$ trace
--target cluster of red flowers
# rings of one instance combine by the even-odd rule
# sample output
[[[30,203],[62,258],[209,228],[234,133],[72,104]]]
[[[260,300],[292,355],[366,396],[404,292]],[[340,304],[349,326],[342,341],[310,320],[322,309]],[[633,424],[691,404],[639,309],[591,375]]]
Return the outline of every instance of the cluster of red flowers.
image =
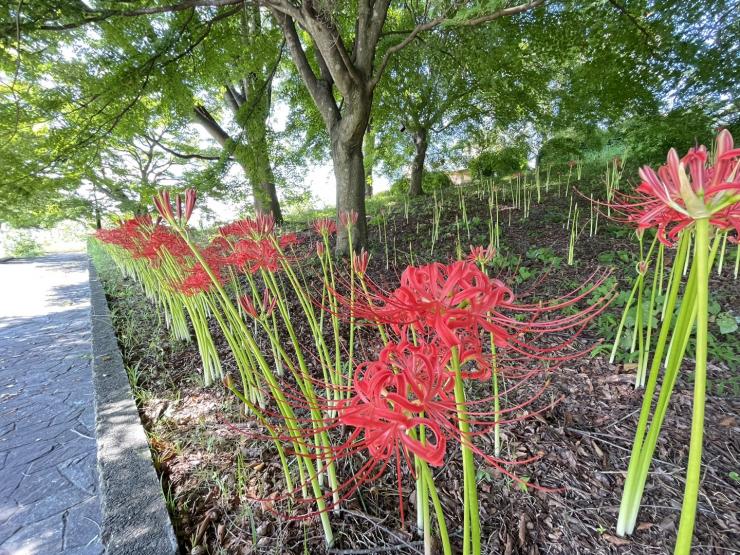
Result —
[[[345,446],[366,448],[372,457],[383,462],[402,452],[406,456],[408,451],[436,466],[443,465],[447,438],[441,427],[448,428],[455,411],[455,403],[452,394],[454,387],[454,377],[446,371],[446,355],[440,353],[435,345],[422,343],[416,346],[403,339],[400,343],[390,343],[384,347],[378,360],[364,363],[359,366],[353,389],[354,396],[340,408],[340,422],[355,428]],[[421,438],[412,436],[407,432],[423,425],[433,438]]]
[[[696,219],[708,217],[712,225],[721,230],[733,230],[734,236],[729,239],[736,241],[740,232],[740,149],[734,148],[733,138],[727,130],[722,130],[717,138],[714,165],[709,165],[709,153],[704,145],[692,149],[681,159],[674,148],[669,151],[666,164],[655,171],[647,166],[640,169],[641,182],[634,195],[621,195],[616,208],[626,215],[626,220],[637,225],[638,229],[657,228],[659,240],[668,245],[672,245],[681,231],[693,224]]]
[[[472,261],[458,261],[447,265],[436,263],[404,269],[398,289],[386,293],[372,284],[372,292],[353,303],[345,297],[337,296],[354,316],[389,327],[399,339],[386,344],[378,360],[360,364],[352,387],[353,397],[339,409],[339,422],[355,427],[349,443],[355,442],[351,449],[346,445],[342,448],[352,452],[361,444],[381,463],[393,455],[407,458],[411,452],[435,466],[442,463],[448,441],[463,442],[457,422],[461,412],[451,395],[455,381],[455,367],[463,381],[488,379],[495,372],[517,378],[521,382],[541,372],[542,368],[531,371],[522,363],[526,360],[546,360],[552,368],[564,360],[580,356],[582,352],[566,352],[581,329],[607,306],[611,296],[607,295],[585,309],[560,317],[542,317],[573,305],[591,295],[604,281],[606,274],[597,276],[591,283],[562,298],[545,303],[518,304],[511,290],[499,280],[490,278]],[[465,407],[462,412],[476,415],[475,424],[481,428],[477,435],[485,433],[502,418],[500,414],[471,408],[489,400],[478,399]],[[543,347],[536,346],[535,338],[565,330],[573,331],[569,339]],[[495,366],[492,353],[485,351],[481,337],[487,333],[498,351]],[[413,438],[408,431],[423,429],[431,436]],[[503,462],[487,457],[481,450],[480,455],[497,467]],[[481,252],[474,250],[473,258],[477,259]]]
[[[147,232],[153,225],[150,215],[146,215],[137,217],[124,221],[118,227],[110,229],[98,229],[95,234],[98,239],[103,242],[121,247],[131,252],[138,252],[138,243]]]
[[[172,285],[174,289],[188,296],[211,290],[215,281],[223,284],[229,267],[252,274],[262,270],[273,272],[279,270],[282,262],[286,258],[285,250],[299,243],[297,236],[293,233],[276,236],[274,219],[269,215],[259,214],[256,218],[237,221],[221,228],[219,233],[204,249],[190,244],[169,226],[164,225],[159,221],[154,224],[149,216],[138,217],[124,222],[116,228],[98,231],[96,235],[101,241],[122,247],[135,259],[146,258],[157,268],[165,251],[181,266],[183,277]],[[196,195],[188,191],[185,196],[186,201],[183,209],[179,194],[176,204],[177,220],[168,196],[165,191],[155,198],[155,204],[166,220],[186,222],[192,213]],[[196,258],[193,248],[198,249],[198,254],[205,263],[207,268]]]

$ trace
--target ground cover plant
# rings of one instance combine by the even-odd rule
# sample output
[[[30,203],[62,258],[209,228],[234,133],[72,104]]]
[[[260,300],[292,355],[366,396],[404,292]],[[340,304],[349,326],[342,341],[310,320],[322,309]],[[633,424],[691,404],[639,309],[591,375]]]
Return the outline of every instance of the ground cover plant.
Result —
[[[193,191],[171,200],[166,192],[155,198],[158,218],[140,217],[98,234],[98,244],[130,280],[142,285],[150,315],[164,313],[159,329],[176,359],[187,360],[193,348],[180,343],[192,334],[202,365],[189,358],[188,367],[199,370],[197,396],[209,395],[210,416],[191,404],[201,422],[194,450],[218,441],[220,462],[212,476],[195,482],[216,485],[204,496],[186,488],[194,479],[172,472],[193,435],[173,433],[161,401],[153,402],[147,388],[176,395],[170,406],[183,402],[178,385],[142,370],[142,355],[131,354],[131,376],[154,437],[152,443],[175,514],[201,513],[198,524],[179,521],[189,548],[231,552],[363,552],[388,548],[425,553],[570,552],[659,551],[672,548],[688,425],[688,376],[679,374],[682,358],[679,354],[664,376],[677,398],[675,412],[659,416],[671,424],[641,458],[647,467],[659,445],[652,478],[662,485],[645,491],[647,520],[632,524],[641,540],[627,539],[615,522],[621,486],[630,500],[630,475],[640,447],[633,447],[627,484],[621,479],[635,426],[639,445],[659,366],[654,361],[640,410],[642,375],[664,297],[663,330],[671,323],[678,286],[688,246],[680,242],[674,259],[662,249],[646,292],[644,278],[656,245],[636,256],[631,231],[611,220],[611,209],[628,209],[614,160],[604,182],[581,183],[579,165],[573,162],[558,179],[520,173],[500,183],[482,179],[417,203],[401,198],[374,216],[378,238],[371,253],[360,251],[338,260],[331,255],[333,234],[342,226],[350,239],[357,216],[351,212],[297,226],[298,232],[277,229],[269,216],[239,221],[214,231],[204,240],[186,227],[196,199]],[[738,498],[732,440],[721,433],[736,428],[736,392],[709,390],[713,405],[707,413],[708,481],[717,486],[705,511],[714,524],[700,519],[694,548],[708,552],[731,545],[739,527],[730,507]],[[679,343],[698,352],[694,384],[730,383],[738,351],[730,333],[702,368],[701,352],[709,346],[710,313],[707,301],[704,332],[690,345],[688,316],[676,316],[686,329]],[[723,315],[737,312],[734,276],[719,266],[711,281]],[[609,328],[608,341],[635,343],[636,363],[619,350],[599,343],[598,335]],[[721,238],[737,231],[722,223],[713,253],[733,248]],[[387,239],[405,229],[415,230],[408,249]],[[730,326],[726,318],[713,321],[713,333],[720,337]],[[715,152],[719,164],[737,155],[730,146]],[[721,171],[722,183],[732,184],[736,176],[730,163]],[[637,267],[636,286],[620,291],[620,278],[629,278]],[[731,187],[719,188],[729,200],[719,211],[738,204]],[[681,306],[690,307],[692,273]],[[593,272],[599,261],[615,269]],[[668,336],[660,330],[658,349]]]

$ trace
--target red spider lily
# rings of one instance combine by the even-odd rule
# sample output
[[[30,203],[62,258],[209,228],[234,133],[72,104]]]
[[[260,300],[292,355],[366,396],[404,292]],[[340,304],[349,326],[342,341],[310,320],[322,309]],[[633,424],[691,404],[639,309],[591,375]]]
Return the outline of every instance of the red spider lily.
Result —
[[[194,209],[197,196],[196,190],[192,188],[185,190],[185,204],[183,212],[183,197],[179,193],[176,197],[175,203],[176,217],[173,211],[169,191],[165,190],[161,191],[156,195],[154,195],[153,200],[155,207],[162,218],[168,222],[172,222],[176,221],[179,225],[185,225],[189,220]]]
[[[611,292],[603,293],[599,290],[609,275],[608,271],[596,272],[581,286],[561,297],[545,302],[528,303],[517,302],[511,290],[498,280],[490,278],[470,261],[459,261],[449,265],[431,264],[417,268],[409,266],[402,275],[400,287],[388,294],[368,280],[369,292],[361,291],[354,301],[332,290],[341,305],[350,309],[350,314],[371,324],[386,324],[400,336],[407,336],[410,325],[414,332],[446,349],[457,348],[461,363],[468,359],[475,368],[470,371],[470,377],[485,377],[491,373],[485,361],[468,355],[480,351],[476,344],[481,331],[486,331],[492,335],[496,348],[506,348],[505,354],[513,361],[533,358],[553,362],[568,360],[580,356],[583,352],[569,352],[580,332],[609,305],[612,299]],[[548,342],[547,346],[538,346],[534,339],[568,331],[568,337],[560,342]],[[587,307],[576,311],[571,307],[597,294]],[[569,309],[570,314],[559,316],[553,313]]]
[[[284,256],[272,239],[263,238],[259,240],[243,239],[236,242],[233,246],[231,254],[225,258],[226,262],[235,266],[248,273],[254,274],[261,270],[265,270],[271,272],[275,272],[279,270],[281,266],[281,262]]]
[[[358,213],[354,210],[349,210],[351,211],[346,211],[339,214],[339,219],[341,224],[344,228],[348,228],[357,224],[358,218]]]
[[[337,230],[336,224],[334,220],[330,218],[322,218],[315,220],[312,224],[313,229],[322,237],[331,235],[336,234]]]
[[[369,253],[362,248],[361,253],[353,255],[352,266],[355,273],[359,276],[364,276],[367,270],[369,259]]]
[[[639,230],[657,227],[659,240],[670,246],[681,230],[693,224],[694,220],[708,217],[713,225],[721,229],[733,229],[736,235],[740,233],[740,221],[738,217],[740,198],[740,149],[734,148],[733,138],[727,130],[722,130],[717,138],[716,159],[713,165],[709,166],[707,148],[703,145],[691,149],[683,158],[679,158],[675,148],[669,151],[666,164],[655,171],[646,165],[639,170],[642,182],[633,196],[622,195],[621,202],[615,207],[624,212],[627,220],[637,224]]]
[[[238,301],[240,305],[246,314],[251,317],[256,319],[258,317],[258,313],[250,295],[244,295],[239,297]]]
[[[118,227],[110,229],[98,229],[95,234],[98,239],[104,242],[122,247],[130,252],[135,253],[139,251],[140,240],[148,234],[149,234],[152,227],[152,221],[150,215],[143,215],[122,222]]]
[[[168,221],[173,221],[175,218],[171,204],[169,191],[164,190],[153,196],[153,201],[156,208],[161,217]]]
[[[273,233],[275,226],[274,217],[270,214],[260,213],[254,218],[248,218],[234,222],[220,228],[220,234],[225,237],[249,238],[256,240],[262,239],[268,237]]]
[[[138,252],[132,254],[136,258],[146,258],[153,261],[159,257],[162,249],[166,249],[173,257],[180,259],[193,254],[186,242],[169,228],[162,226],[156,226],[153,231],[147,236],[142,236]]]
[[[575,160],[569,160],[567,164],[568,164],[568,167],[572,169],[578,165],[578,162]]]
[[[317,255],[322,259],[325,253],[325,245],[321,242],[316,241],[315,246]]]
[[[474,264],[464,261],[458,261],[448,265],[433,263],[419,267],[408,266],[402,274],[400,287],[388,295],[379,295],[364,307],[358,306],[352,307],[359,316],[378,322],[392,325],[415,324],[431,334],[436,334],[447,347],[460,346],[461,340],[457,334],[461,331],[482,327],[493,334],[497,345],[504,346],[509,335],[503,328],[489,321],[487,315],[499,304],[510,304],[513,300],[513,294],[501,281],[489,278]]]
[[[193,188],[189,188],[185,193],[185,197],[186,201],[185,204],[185,208],[184,221],[188,222],[191,216],[194,209],[197,196],[197,191]]]
[[[278,243],[281,250],[300,244],[300,240],[297,235],[298,234],[293,233],[288,233],[283,235],[278,238]]]
[[[261,306],[262,313],[260,314],[257,310],[252,299],[249,295],[245,295],[239,298],[239,303],[246,313],[253,318],[257,319],[261,315],[270,316],[273,312],[276,306],[277,299],[271,296],[267,288],[264,288]]]
[[[457,434],[457,428],[451,423],[457,408],[451,394],[455,383],[444,369],[446,360],[433,345],[423,344],[416,346],[404,341],[386,345],[378,360],[360,365],[354,378],[353,397],[339,406],[337,421],[353,428],[346,442],[334,449],[333,457],[343,456],[367,449],[371,465],[366,475],[360,474],[358,484],[366,479],[377,465],[383,471],[394,456],[402,522],[404,518],[403,510],[401,462],[405,461],[408,469],[413,473],[412,454],[434,466],[443,466],[445,458],[447,439],[446,433]]]
[[[470,253],[467,258],[468,261],[477,263],[484,266],[490,262],[495,257],[496,253],[496,249],[490,244],[489,246],[485,248],[481,246],[475,246],[477,247],[470,246]]]
[[[206,269],[199,263],[195,263],[190,269],[187,276],[179,283],[174,285],[175,289],[187,296],[191,296],[203,292],[210,291],[214,285],[213,280]],[[223,278],[219,269],[210,265],[209,266],[210,271],[220,284],[223,284]]]

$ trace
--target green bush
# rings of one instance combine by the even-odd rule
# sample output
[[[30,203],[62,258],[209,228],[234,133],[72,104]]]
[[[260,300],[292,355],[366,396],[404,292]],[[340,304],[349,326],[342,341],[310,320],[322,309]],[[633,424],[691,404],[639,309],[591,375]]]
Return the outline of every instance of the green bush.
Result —
[[[493,178],[502,178],[524,170],[527,166],[528,152],[526,146],[522,145],[509,146],[493,151],[486,151],[482,153],[476,158],[471,161],[470,166],[471,174],[476,177]]]
[[[430,194],[434,191],[439,191],[452,186],[452,182],[448,175],[444,172],[438,171],[425,171],[422,178],[422,192]],[[409,177],[401,177],[391,185],[390,190],[393,194],[404,195],[408,193],[409,187]]]
[[[27,232],[20,232],[10,235],[6,241],[5,249],[8,255],[14,258],[26,258],[39,256],[43,254],[43,250],[37,241]]]
[[[624,124],[624,138],[627,148],[627,162],[635,166],[650,165],[654,167],[665,164],[668,151],[675,147],[681,156],[698,143],[711,147],[715,137],[713,118],[700,109],[680,108],[671,111],[664,115],[655,115],[647,117],[635,117]]]

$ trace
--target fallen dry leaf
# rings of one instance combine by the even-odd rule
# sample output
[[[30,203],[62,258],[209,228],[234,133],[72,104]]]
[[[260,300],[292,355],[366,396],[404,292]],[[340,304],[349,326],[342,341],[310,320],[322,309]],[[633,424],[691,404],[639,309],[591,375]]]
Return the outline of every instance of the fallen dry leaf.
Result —
[[[603,537],[610,543],[616,546],[622,546],[629,545],[631,542],[627,539],[605,533],[604,532]]]

